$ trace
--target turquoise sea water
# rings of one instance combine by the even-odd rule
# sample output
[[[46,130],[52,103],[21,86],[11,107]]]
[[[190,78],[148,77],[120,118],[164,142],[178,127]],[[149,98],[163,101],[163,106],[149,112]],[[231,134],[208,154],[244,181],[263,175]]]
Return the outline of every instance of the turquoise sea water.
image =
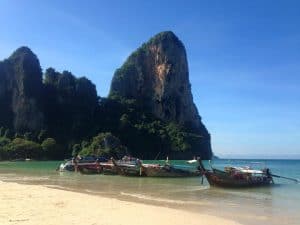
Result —
[[[36,161],[28,162],[0,162],[0,179],[1,181],[43,185],[52,188],[56,188],[88,193],[94,195],[99,195],[117,198],[122,200],[126,200],[175,208],[196,212],[200,212],[232,219],[239,221],[245,224],[269,224],[273,225],[282,224],[289,224],[293,225],[300,224],[300,185],[283,179],[275,179],[275,185],[268,187],[245,189],[232,189],[210,188],[205,178],[203,184],[201,184],[201,178],[197,177],[191,178],[153,178],[131,177],[96,175],[83,175],[70,172],[59,173],[54,170],[61,163],[57,161],[48,161],[44,162]],[[214,160],[214,166],[221,169],[228,165],[250,165],[256,167],[266,166],[270,168],[272,173],[295,178],[300,179],[300,160]],[[190,167],[185,161],[170,161],[180,167]]]

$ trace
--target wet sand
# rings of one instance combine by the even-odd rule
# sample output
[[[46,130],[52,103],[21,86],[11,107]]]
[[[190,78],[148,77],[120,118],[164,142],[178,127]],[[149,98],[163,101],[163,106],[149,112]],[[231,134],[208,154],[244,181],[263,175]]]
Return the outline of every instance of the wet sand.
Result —
[[[197,213],[163,207],[123,201],[112,198],[103,197],[68,191],[54,189],[38,185],[30,185],[2,182],[0,180],[0,225],[12,225],[16,224],[25,225],[52,225],[63,224],[70,225],[74,224],[91,225],[157,225],[180,225],[184,224],[195,225],[236,225],[241,224],[234,221],[214,216],[202,214],[201,212]]]

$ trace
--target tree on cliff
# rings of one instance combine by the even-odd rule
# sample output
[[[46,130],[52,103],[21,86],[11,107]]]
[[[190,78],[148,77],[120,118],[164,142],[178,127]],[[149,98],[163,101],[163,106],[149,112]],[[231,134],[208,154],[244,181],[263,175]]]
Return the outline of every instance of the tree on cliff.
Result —
[[[52,159],[59,159],[61,156],[61,148],[57,143],[55,139],[51,138],[46,138],[41,144],[41,146],[43,150],[43,154],[42,154],[45,158]]]
[[[90,144],[84,147],[79,153],[82,156],[91,155],[96,156],[109,157],[120,158],[125,155],[127,151],[126,147],[122,145],[119,139],[110,133],[106,133],[101,133],[96,136],[91,140]]]

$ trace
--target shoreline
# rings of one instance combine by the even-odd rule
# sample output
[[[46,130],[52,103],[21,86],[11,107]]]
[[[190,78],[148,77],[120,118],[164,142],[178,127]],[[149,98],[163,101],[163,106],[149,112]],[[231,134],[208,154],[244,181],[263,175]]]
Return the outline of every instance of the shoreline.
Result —
[[[0,181],[0,190],[1,194],[0,201],[0,224],[5,225],[17,224],[32,225],[44,224],[47,225],[63,224],[106,225],[141,225],[166,224],[179,225],[185,224],[194,225],[213,225],[217,224],[224,225],[237,225],[242,224],[235,221],[216,216],[209,215],[202,213],[189,212],[179,209],[175,209],[162,206],[157,206],[105,197],[51,188],[39,185],[30,185],[6,182]]]

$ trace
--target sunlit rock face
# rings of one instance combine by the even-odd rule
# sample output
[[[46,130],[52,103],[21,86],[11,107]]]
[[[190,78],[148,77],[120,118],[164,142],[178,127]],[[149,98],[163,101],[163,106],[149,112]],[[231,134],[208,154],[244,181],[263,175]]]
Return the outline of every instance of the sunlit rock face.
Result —
[[[211,155],[210,136],[206,128],[202,123],[196,107],[193,101],[193,97],[191,91],[191,85],[189,81],[189,73],[186,52],[184,45],[173,32],[163,32],[156,35],[130,55],[124,64],[115,73],[111,84],[110,95],[118,95],[123,97],[136,99],[148,110],[158,118],[167,121],[173,121],[181,125],[197,131],[199,135],[203,136],[203,143],[201,147],[207,154],[205,155]]]

